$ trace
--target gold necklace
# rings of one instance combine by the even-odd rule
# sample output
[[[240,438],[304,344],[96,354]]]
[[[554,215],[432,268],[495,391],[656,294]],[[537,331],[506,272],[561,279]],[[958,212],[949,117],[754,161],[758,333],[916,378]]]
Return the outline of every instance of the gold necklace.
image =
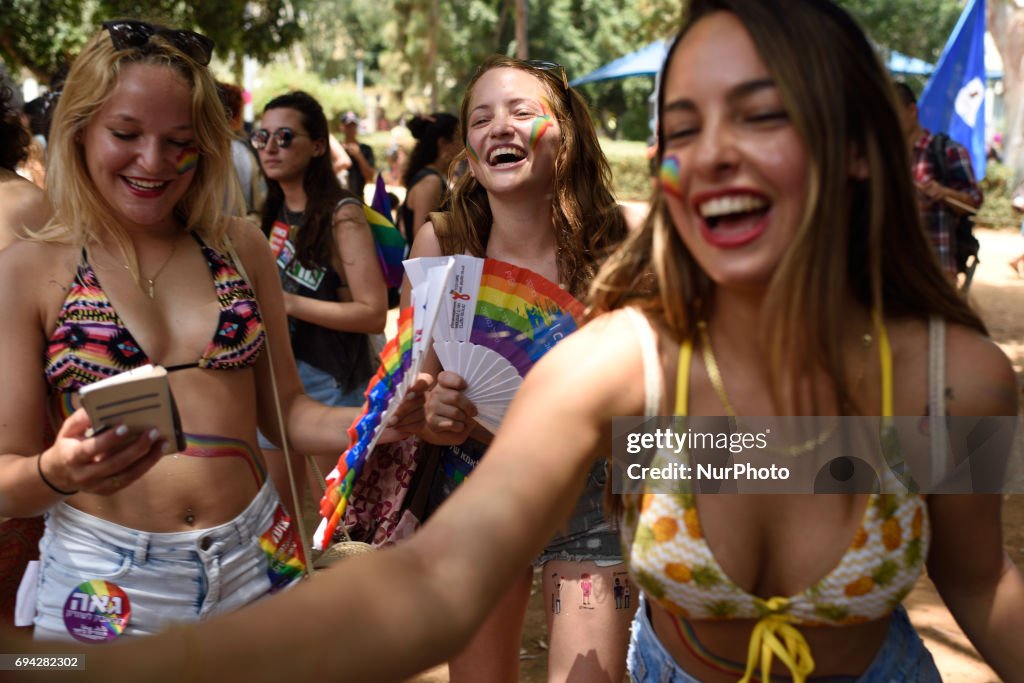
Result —
[[[155,298],[155,281],[173,258],[180,240],[176,238],[172,245],[170,252],[164,261],[149,279],[141,274],[141,266],[138,275],[137,282],[141,289],[146,292],[151,300]],[[123,266],[130,271],[128,263]],[[144,281],[148,286],[144,288],[142,284]]]
[[[705,321],[698,321],[698,330],[700,337],[703,360],[712,386],[729,417],[734,419],[737,430],[741,431],[739,419],[733,406],[727,395],[721,373],[713,352]],[[832,424],[819,434],[799,444],[782,449],[770,448],[764,449],[782,455],[795,457],[814,451],[833,437],[839,424],[837,419]],[[870,334],[865,336],[870,339]]]

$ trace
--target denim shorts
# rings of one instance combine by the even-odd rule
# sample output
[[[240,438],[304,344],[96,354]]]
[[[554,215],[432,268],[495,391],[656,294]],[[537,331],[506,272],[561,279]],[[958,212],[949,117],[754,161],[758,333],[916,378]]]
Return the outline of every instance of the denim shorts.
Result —
[[[603,508],[606,468],[604,462],[598,462],[591,469],[584,489],[565,528],[559,531],[532,564],[537,567],[543,566],[547,561],[558,560],[578,562],[592,561],[601,566],[612,566],[622,563],[621,541],[616,526],[606,521]],[[472,439],[467,439],[462,445],[443,447],[437,475],[431,486],[426,513],[427,518],[446,500],[477,465],[484,456],[487,445]]]
[[[304,361],[296,359],[298,373],[306,395],[322,404],[334,407],[338,406],[357,407],[362,405],[365,401],[365,386],[359,386],[347,393],[343,393],[337,381],[332,375],[317,368]],[[259,431],[258,436],[258,443],[260,448],[266,450],[281,450],[269,440]]]
[[[588,475],[586,484],[565,527],[559,531],[532,564],[539,567],[549,561],[557,560],[577,562],[592,561],[601,566],[612,566],[622,562],[621,540],[617,525],[607,521],[604,512],[604,493],[607,476],[606,462],[600,461],[593,465]]]
[[[78,639],[84,642],[104,642],[118,635],[153,634],[174,623],[193,622],[236,609],[292,585],[301,578],[304,567],[296,532],[271,483],[266,482],[243,512],[230,522],[208,529],[170,533],[143,532],[112,523],[61,503],[47,513],[45,534],[40,542],[41,565],[36,590],[35,638],[52,640]],[[78,596],[84,591],[89,594],[117,597],[119,607],[129,615],[125,624],[115,623],[107,637],[81,631],[92,630],[98,617],[79,614]]]
[[[837,683],[941,683],[941,677],[928,650],[910,622],[905,610],[901,605],[892,614],[886,638],[868,669],[858,678],[829,677],[824,680]],[[631,637],[627,655],[627,669],[631,683],[701,683],[698,679],[682,670],[661,643],[653,629],[647,611],[648,607],[645,596],[641,595],[640,604],[633,621]]]

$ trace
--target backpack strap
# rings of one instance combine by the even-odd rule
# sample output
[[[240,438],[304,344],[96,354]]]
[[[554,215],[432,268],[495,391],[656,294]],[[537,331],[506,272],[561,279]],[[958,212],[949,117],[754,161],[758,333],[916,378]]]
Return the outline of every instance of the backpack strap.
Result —
[[[946,185],[947,167],[948,161],[946,151],[949,138],[945,133],[939,132],[932,135],[932,139],[929,145],[929,149],[933,157],[933,167],[936,174],[936,179],[941,185]]]

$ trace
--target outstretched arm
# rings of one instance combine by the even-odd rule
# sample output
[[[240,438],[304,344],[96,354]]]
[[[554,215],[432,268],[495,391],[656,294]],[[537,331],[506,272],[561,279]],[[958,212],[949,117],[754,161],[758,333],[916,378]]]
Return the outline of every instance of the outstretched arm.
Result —
[[[609,455],[611,416],[637,414],[643,411],[642,360],[626,316],[616,314],[597,320],[561,343],[535,366],[518,394],[490,450],[474,473],[415,536],[395,547],[345,560],[291,590],[231,614],[189,628],[90,652],[89,671],[104,671],[105,681],[123,680],[278,681],[281,672],[266,661],[289,661],[289,680],[316,682],[329,670],[355,681],[398,681],[449,658],[461,649],[509,584],[569,515],[593,459]]]

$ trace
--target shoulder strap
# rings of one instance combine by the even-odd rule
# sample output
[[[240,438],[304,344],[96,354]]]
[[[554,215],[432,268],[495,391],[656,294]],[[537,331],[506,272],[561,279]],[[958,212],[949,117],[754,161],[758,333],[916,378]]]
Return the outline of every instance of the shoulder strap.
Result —
[[[688,337],[680,343],[678,359],[676,390],[676,398],[674,406],[673,415],[687,417],[688,415],[688,400],[689,374],[692,356],[693,344],[692,337]]]
[[[929,147],[933,157],[933,164],[937,179],[940,183],[944,184],[946,176],[946,167],[948,162],[946,156],[946,149],[949,138],[945,133],[939,132],[934,134],[930,143]]]
[[[334,213],[344,206],[350,204],[355,205],[361,208],[364,206],[364,202],[355,197],[346,196],[337,202],[334,208]]]
[[[645,417],[653,417],[659,415],[663,393],[663,381],[662,372],[655,334],[648,319],[639,311],[632,306],[624,308],[632,323],[640,341],[642,355],[645,392]]]
[[[939,316],[932,316],[929,321],[929,383],[928,392],[929,432],[931,440],[932,483],[940,482],[946,473],[948,462],[948,453],[946,425],[945,384],[945,320]]]
[[[288,473],[292,497],[295,502],[296,506],[301,506],[301,498],[298,494],[295,476],[293,470],[290,451],[275,373],[269,336],[269,330],[265,325],[265,346],[270,368],[271,387],[275,405],[275,409],[281,436],[282,448]],[[237,270],[248,283],[258,304],[255,287],[252,280],[248,275],[242,261],[234,247],[229,235],[225,234],[225,244]],[[296,510],[296,520],[303,548],[303,558],[311,546],[302,515]],[[305,570],[308,576],[312,575],[314,571],[312,561],[305,561]],[[314,468],[314,472],[319,472],[318,468]]]

